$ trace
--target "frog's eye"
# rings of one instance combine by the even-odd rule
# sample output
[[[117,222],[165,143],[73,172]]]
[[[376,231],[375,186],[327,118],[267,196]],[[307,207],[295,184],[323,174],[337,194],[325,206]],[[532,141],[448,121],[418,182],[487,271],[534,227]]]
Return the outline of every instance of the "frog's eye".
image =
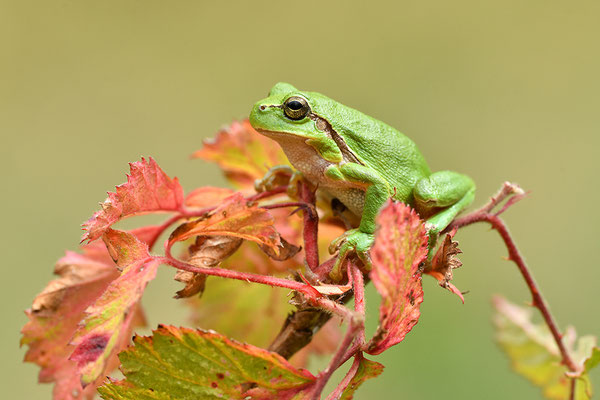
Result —
[[[293,96],[284,101],[283,108],[284,112],[287,117],[293,120],[298,120],[302,119],[307,116],[310,111],[310,107],[306,99],[302,97],[298,96]]]

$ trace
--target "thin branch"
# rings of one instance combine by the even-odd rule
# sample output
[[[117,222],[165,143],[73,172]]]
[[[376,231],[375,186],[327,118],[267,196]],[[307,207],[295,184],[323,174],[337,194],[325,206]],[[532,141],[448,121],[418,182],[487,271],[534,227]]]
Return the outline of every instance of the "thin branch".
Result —
[[[488,222],[499,233],[505,244],[509,253],[509,260],[513,261],[517,266],[529,289],[532,296],[532,305],[539,310],[557,345],[561,355],[563,364],[571,371],[575,372],[579,369],[571,357],[564,344],[562,339],[563,335],[559,330],[546,302],[543,297],[531,273],[507,228],[506,224],[497,216],[526,195],[525,193],[519,186],[505,182],[503,188],[494,196],[490,200],[484,207],[456,220],[445,229],[444,232],[449,231],[455,228],[460,228],[478,222]],[[492,214],[492,210],[507,198],[509,198],[502,209],[498,212]]]
[[[362,352],[358,352],[355,356],[353,363],[347,373],[343,379],[332,393],[328,395],[327,400],[334,400],[339,399],[343,392],[348,386],[356,374],[359,368],[361,360],[363,359]]]
[[[266,209],[273,209],[291,207],[296,207],[305,211],[311,214],[316,215],[316,209],[311,204],[303,202],[283,202],[279,203],[268,204],[260,207]],[[291,213],[294,214],[297,210]]]
[[[311,400],[319,400],[323,389],[331,377],[335,370],[341,366],[343,360],[347,350],[355,338],[359,325],[352,321],[349,325],[342,343],[334,355],[326,369],[319,374],[313,390]]]
[[[565,347],[562,339],[563,335],[559,330],[546,302],[543,297],[531,273],[512,238],[504,222],[497,216],[488,214],[485,219],[501,236],[509,252],[509,259],[514,262],[517,266],[529,288],[533,299],[532,303],[534,307],[538,308],[550,330],[555,341],[560,351],[564,363],[570,371],[575,372],[578,368]]]
[[[302,180],[303,181],[298,182],[298,193],[302,201],[313,206],[312,212],[308,212],[308,210],[304,210],[303,217],[304,221],[303,228],[303,234],[305,258],[308,268],[311,272],[315,272],[319,265],[318,232],[318,215],[316,211],[316,195],[314,190]]]
[[[575,400],[576,388],[576,379],[578,378],[571,378],[570,387],[569,400]]]
[[[355,263],[351,262],[349,265],[351,275],[354,289],[354,297],[355,313],[359,315],[364,322],[365,316],[365,303],[364,282],[364,278],[362,273],[358,267]],[[364,323],[363,323],[357,337],[357,344],[361,349],[366,342],[365,334]]]
[[[170,265],[178,269],[195,273],[245,281],[286,288],[302,293],[310,297],[321,297],[322,295],[315,289],[311,286],[300,282],[266,275],[242,272],[220,268],[212,268],[200,267],[180,261],[172,257],[162,257],[156,256],[154,259],[164,264]]]
[[[199,267],[176,259],[169,254],[167,249],[167,257],[152,257],[156,260],[164,264],[170,265],[178,269],[195,273],[216,276],[233,279],[290,289],[299,292],[306,296],[308,303],[323,310],[337,315],[343,320],[351,324],[357,317],[351,310],[319,293],[313,286],[300,282],[266,275],[242,272],[228,269]]]
[[[350,262],[348,266],[351,281],[354,289],[355,303],[355,307],[354,318],[351,319],[343,341],[328,366],[319,376],[312,397],[314,399],[319,399],[323,389],[333,373],[336,370],[348,360],[349,356],[358,354],[365,342],[364,321],[365,314],[364,291],[364,281],[362,273],[355,263]]]

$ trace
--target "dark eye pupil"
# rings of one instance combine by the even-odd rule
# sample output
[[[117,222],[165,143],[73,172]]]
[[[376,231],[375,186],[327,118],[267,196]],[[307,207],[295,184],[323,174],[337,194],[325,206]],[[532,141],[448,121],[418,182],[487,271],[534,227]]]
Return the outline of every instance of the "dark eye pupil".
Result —
[[[302,109],[303,105],[302,103],[296,100],[291,100],[293,101],[290,101],[286,104],[289,109],[294,110],[298,110]]]

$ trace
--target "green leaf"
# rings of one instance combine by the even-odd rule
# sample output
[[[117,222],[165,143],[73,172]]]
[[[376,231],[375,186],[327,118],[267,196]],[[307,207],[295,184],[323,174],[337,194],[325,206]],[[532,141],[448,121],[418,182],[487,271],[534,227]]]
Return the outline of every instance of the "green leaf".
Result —
[[[592,369],[596,367],[600,362],[600,348],[596,347],[595,346],[592,350],[592,355],[586,360],[584,364],[586,372],[588,372]]]
[[[369,360],[361,356],[360,359],[358,368],[354,376],[346,388],[341,395],[340,400],[351,400],[353,397],[355,392],[362,383],[367,380],[376,377],[382,373],[384,366],[380,363]]]
[[[122,365],[121,370],[127,379],[120,381],[112,381],[97,389],[104,399],[130,400],[145,399],[211,399],[280,398],[290,399],[302,395],[316,379],[306,370],[295,368],[279,355],[260,348],[234,341],[212,331],[195,330],[170,326],[160,326],[151,337],[135,337],[133,347],[119,354]]]
[[[568,328],[563,339],[566,347],[579,368],[577,372],[569,372],[561,362],[562,359],[558,348],[549,330],[545,324],[534,324],[531,320],[533,309],[521,307],[511,303],[502,297],[496,296],[493,301],[497,312],[494,321],[497,331],[497,339],[503,349],[508,355],[511,360],[513,368],[535,385],[541,388],[545,397],[550,399],[565,400],[569,398],[571,387],[571,380],[576,378],[575,387],[575,400],[586,400],[591,398],[592,390],[588,372],[600,362],[600,352],[596,345],[596,338],[591,336],[580,337],[575,350],[576,335],[573,328]]]

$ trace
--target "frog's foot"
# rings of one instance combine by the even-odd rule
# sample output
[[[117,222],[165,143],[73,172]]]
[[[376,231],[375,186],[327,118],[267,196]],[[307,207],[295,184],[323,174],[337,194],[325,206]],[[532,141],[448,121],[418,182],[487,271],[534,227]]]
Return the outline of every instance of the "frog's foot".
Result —
[[[281,186],[288,186],[286,191],[289,197],[293,198],[297,197],[297,184],[302,178],[302,174],[298,171],[293,170],[289,165],[279,165],[271,168],[269,170],[262,179],[257,179],[254,184],[256,192],[260,192],[269,191]]]
[[[336,261],[329,275],[335,283],[341,281],[343,277],[342,268],[346,259],[351,252],[355,252],[364,265],[367,270],[371,270],[371,261],[369,251],[374,241],[374,236],[375,235],[363,232],[357,229],[353,229],[348,231],[331,242],[329,249],[330,254],[332,254],[339,250]]]

